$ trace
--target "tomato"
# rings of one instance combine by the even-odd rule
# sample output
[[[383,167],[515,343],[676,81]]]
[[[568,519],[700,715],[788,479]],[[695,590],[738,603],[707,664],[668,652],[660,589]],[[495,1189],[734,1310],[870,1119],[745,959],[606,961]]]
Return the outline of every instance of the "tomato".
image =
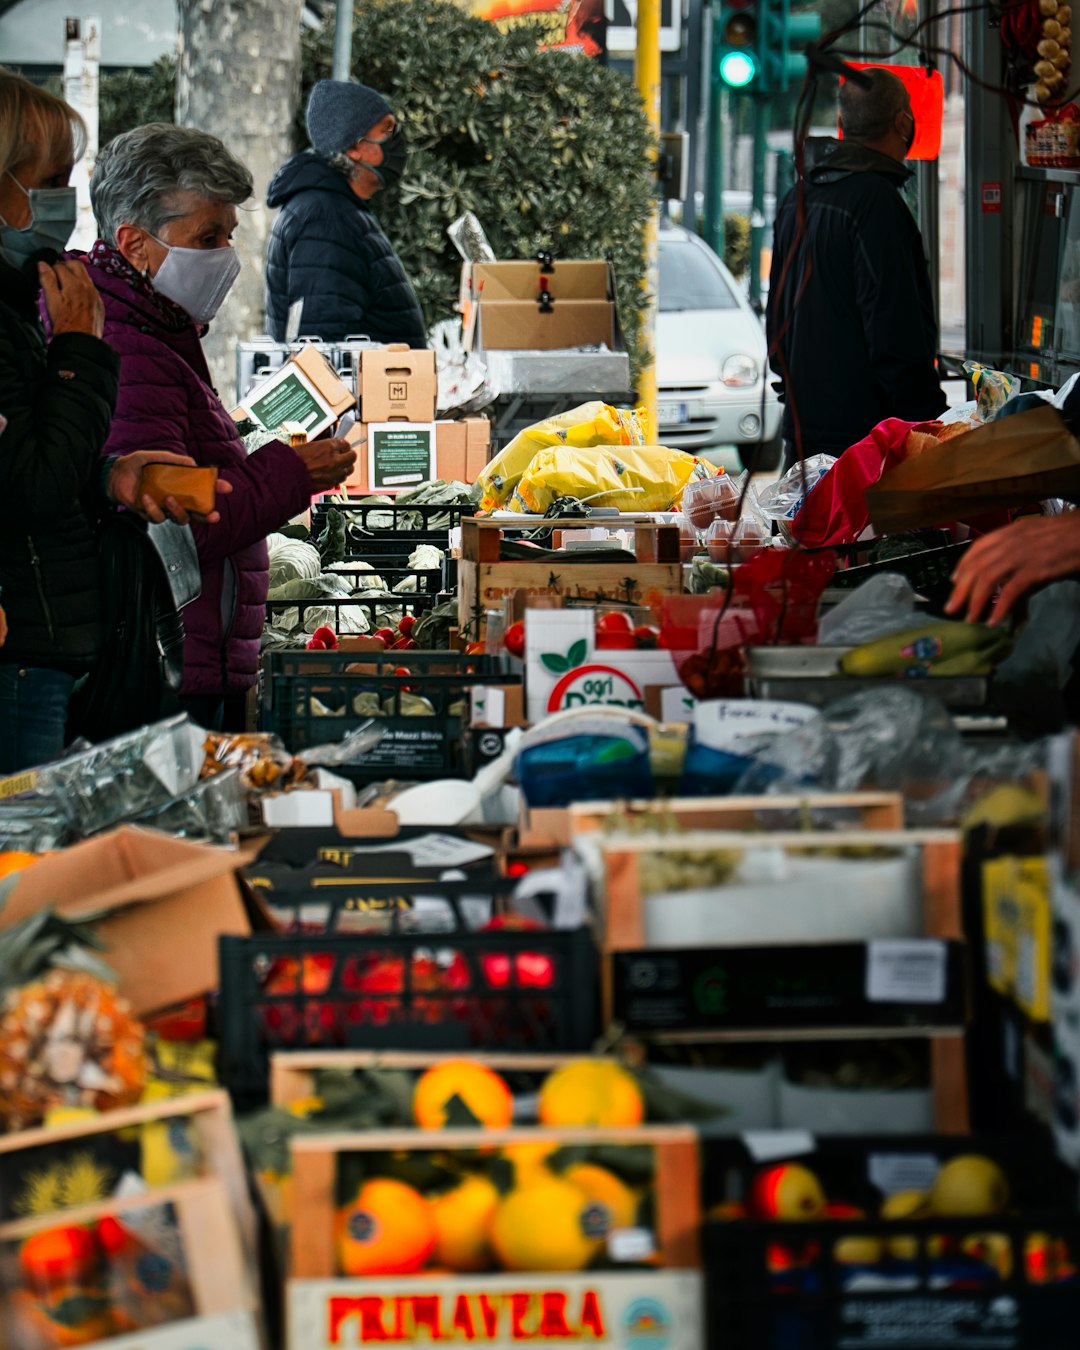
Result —
[[[306,650],[327,650],[327,644],[314,636],[309,639],[306,645]]]
[[[645,649],[652,649],[658,647],[660,635],[659,629],[649,625],[639,625],[634,630],[633,634],[637,647]]]
[[[403,650],[416,649],[418,645],[414,639],[407,637],[402,637],[391,644],[390,650]]]
[[[372,636],[381,639],[387,647],[391,646],[394,642],[398,640],[398,634],[394,630],[387,627],[383,627],[376,630]]]
[[[404,666],[395,667],[392,673],[396,676],[408,676],[412,673],[409,668]]]
[[[318,639],[325,645],[327,649],[336,649],[338,645],[338,639],[336,633],[328,626],[324,625],[317,628],[312,635],[314,639]]]
[[[415,616],[407,613],[402,616],[398,626],[398,630],[402,637],[410,638],[416,623]]]
[[[623,632],[597,632],[596,645],[597,650],[635,650],[638,645],[632,631]]]
[[[600,615],[596,622],[596,633],[598,637],[602,635],[633,635],[633,625],[629,616],[622,610],[606,611]]]
[[[506,649],[511,655],[521,658],[525,655],[525,629],[524,622],[520,620],[511,624],[504,633],[503,642]]]

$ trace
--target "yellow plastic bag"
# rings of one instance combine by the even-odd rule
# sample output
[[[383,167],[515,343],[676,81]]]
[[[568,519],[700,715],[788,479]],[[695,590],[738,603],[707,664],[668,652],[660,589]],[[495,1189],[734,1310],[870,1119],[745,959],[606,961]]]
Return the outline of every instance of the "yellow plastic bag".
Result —
[[[597,507],[614,507],[627,512],[667,511],[680,502],[685,485],[695,477],[715,476],[717,469],[685,452],[658,446],[601,446],[586,448],[559,446],[538,452],[521,479],[511,504],[513,509],[543,514],[557,497],[590,498]]]
[[[645,440],[639,413],[614,408],[599,401],[584,404],[529,427],[518,434],[486,467],[477,479],[482,491],[480,508],[489,511],[506,506],[535,455],[545,448],[556,446],[586,447],[601,445],[640,445]]]

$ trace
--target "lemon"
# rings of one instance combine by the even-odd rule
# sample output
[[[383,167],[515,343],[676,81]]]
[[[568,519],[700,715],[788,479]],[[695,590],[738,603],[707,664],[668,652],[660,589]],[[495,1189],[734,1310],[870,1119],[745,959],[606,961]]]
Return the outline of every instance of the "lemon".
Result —
[[[568,1168],[563,1177],[579,1188],[603,1219],[603,1233],[605,1237],[613,1230],[631,1227],[636,1219],[638,1203],[635,1193],[617,1176],[606,1168],[590,1163],[581,1163]]]
[[[439,1265],[458,1272],[484,1271],[490,1268],[492,1261],[489,1236],[491,1221],[500,1199],[499,1192],[489,1179],[480,1175],[470,1175],[452,1190],[431,1200],[431,1207],[436,1233],[434,1259]]]
[[[581,1059],[573,1061],[549,1075],[542,1085],[539,1094],[539,1118],[542,1124],[553,1126],[632,1126],[640,1123],[644,1115],[644,1105],[640,1089],[632,1074],[615,1061],[603,1059]]]
[[[513,1191],[501,1201],[494,1214],[490,1230],[491,1244],[500,1265],[509,1271],[570,1271],[583,1269],[601,1248],[603,1234],[594,1227],[595,1209],[579,1188],[565,1179],[553,1177]]]

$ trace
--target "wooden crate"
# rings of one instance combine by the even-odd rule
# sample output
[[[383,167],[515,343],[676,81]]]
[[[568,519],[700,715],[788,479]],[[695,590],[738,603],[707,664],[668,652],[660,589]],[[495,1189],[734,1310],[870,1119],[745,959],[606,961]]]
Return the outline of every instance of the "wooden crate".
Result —
[[[290,1234],[290,1277],[301,1280],[330,1280],[337,1274],[334,1245],[337,1172],[337,1159],[342,1153],[444,1151],[490,1149],[521,1143],[551,1143],[555,1145],[647,1145],[655,1148],[655,1241],[661,1266],[673,1269],[696,1269],[699,1264],[700,1201],[698,1179],[698,1141],[696,1132],[689,1127],[656,1125],[621,1128],[534,1128],[425,1130],[420,1137],[416,1130],[369,1131],[335,1134],[296,1136],[291,1141],[293,1168],[293,1215]]]
[[[88,1225],[107,1217],[119,1218],[169,1204],[175,1214],[195,1315],[154,1328],[92,1342],[103,1350],[126,1350],[144,1346],[148,1350],[187,1350],[196,1345],[209,1350],[257,1350],[262,1341],[257,1318],[259,1304],[255,1286],[247,1266],[228,1191],[222,1178],[209,1176],[158,1189],[150,1194],[109,1200],[64,1210],[61,1224]],[[18,1350],[43,1344],[23,1323],[14,1280],[0,1280],[0,1348]],[[46,1215],[0,1224],[0,1247],[6,1263],[13,1263],[16,1246],[33,1235],[59,1226],[57,1215]]]
[[[959,833],[941,830],[912,831],[869,829],[860,831],[826,832],[814,831],[773,833],[766,835],[716,831],[631,837],[614,837],[603,844],[605,879],[600,943],[604,956],[616,951],[639,950],[646,946],[643,900],[638,866],[643,855],[652,853],[730,849],[744,852],[755,848],[873,846],[904,848],[917,844],[921,851],[922,936],[964,940],[960,887],[962,843]],[[737,812],[753,799],[731,799]],[[717,904],[722,903],[722,890],[717,889]]]
[[[439,1063],[462,1058],[459,1053],[415,1051],[384,1051],[344,1050],[306,1050],[272,1053],[270,1072],[270,1101],[273,1106],[284,1106],[311,1095],[316,1071],[323,1070],[349,1071],[369,1068],[415,1070],[421,1072]],[[547,1074],[570,1061],[571,1056],[551,1053],[494,1053],[468,1052],[469,1061],[498,1071],[509,1070]],[[417,1142],[423,1142],[423,1136],[417,1136]]]
[[[338,1347],[387,1343],[427,1350],[435,1344],[505,1347],[526,1343],[576,1350],[601,1346],[614,1350],[700,1350],[707,1345],[703,1313],[703,1277],[697,1270],[641,1270],[604,1272],[431,1277],[386,1277],[375,1280],[289,1280],[287,1350],[334,1350]]]
[[[607,1025],[617,1017],[614,963],[620,953],[648,953],[662,959],[663,948],[647,948],[638,860],[647,852],[756,847],[865,845],[920,846],[922,937],[941,939],[953,947],[964,944],[960,881],[962,838],[952,831],[867,831],[816,833],[780,833],[764,836],[716,832],[613,839],[604,842],[605,880],[604,913],[601,925],[603,1013]],[[930,1039],[935,1128],[943,1132],[964,1132],[969,1122],[965,1042],[961,1023],[966,1019],[966,998],[956,1025],[938,1026],[927,1016],[926,1025],[848,1025],[824,1028],[793,1017],[791,1026],[657,1029],[653,1038],[681,1043],[812,1040]],[[717,945],[718,956],[744,949],[746,961],[768,949],[798,956],[796,964],[807,970],[815,965],[815,952],[831,951],[831,945],[804,941]]]
[[[243,1159],[233,1125],[231,1102],[226,1092],[216,1089],[100,1113],[96,1116],[0,1135],[0,1193],[12,1195],[23,1171],[37,1168],[44,1149],[52,1160],[65,1156],[69,1144],[73,1153],[93,1139],[150,1124],[184,1120],[189,1122],[198,1145],[200,1170],[219,1179],[225,1188],[246,1257],[254,1270],[257,1259],[256,1221],[246,1182]],[[54,1224],[60,1214],[66,1218],[70,1211],[63,1209],[53,1215]]]
[[[520,526],[502,519],[463,518],[462,525],[462,555],[458,565],[459,625],[475,639],[480,636],[486,609],[501,608],[504,600],[520,590],[537,597],[571,599],[587,603],[610,601],[628,604],[645,604],[650,594],[678,594],[684,589],[678,526],[656,524],[636,516],[625,515],[617,519],[567,519],[523,522]],[[501,561],[500,547],[504,532],[545,527],[579,528],[591,524],[634,529],[636,562],[574,563],[569,552],[565,560]]]

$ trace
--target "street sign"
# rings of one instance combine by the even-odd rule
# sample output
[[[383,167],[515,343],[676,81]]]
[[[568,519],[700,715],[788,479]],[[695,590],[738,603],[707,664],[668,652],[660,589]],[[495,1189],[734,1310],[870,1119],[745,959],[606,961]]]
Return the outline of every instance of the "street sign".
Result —
[[[636,46],[637,0],[604,0],[605,14],[608,21],[607,34],[607,49],[610,54],[618,55],[633,54]],[[683,0],[661,0],[660,51],[678,53],[681,49],[681,25]]]

